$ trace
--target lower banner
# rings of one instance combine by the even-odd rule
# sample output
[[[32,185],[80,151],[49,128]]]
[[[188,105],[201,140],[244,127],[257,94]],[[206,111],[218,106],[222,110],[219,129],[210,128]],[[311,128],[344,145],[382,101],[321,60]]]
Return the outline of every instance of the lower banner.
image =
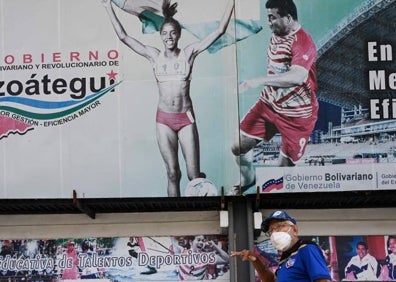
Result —
[[[90,279],[97,281],[111,281],[115,282],[132,281],[169,281],[192,280],[208,280],[229,281],[229,259],[227,238],[223,236],[211,235],[199,235],[195,236],[159,237],[94,238],[81,238],[45,240],[0,240],[1,247],[0,258],[0,281],[74,281]]]

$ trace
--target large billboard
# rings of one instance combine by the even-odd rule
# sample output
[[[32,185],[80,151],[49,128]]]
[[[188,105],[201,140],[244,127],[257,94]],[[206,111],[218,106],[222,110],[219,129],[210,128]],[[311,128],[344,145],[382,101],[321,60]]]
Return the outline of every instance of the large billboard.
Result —
[[[261,193],[325,192],[360,190],[380,190],[395,189],[396,179],[394,168],[396,157],[396,136],[394,80],[394,49],[396,42],[388,25],[378,22],[391,17],[396,5],[394,1],[296,1],[296,10],[290,9],[282,16],[272,10],[274,1],[261,1],[261,19],[267,19],[267,26],[257,35],[237,43],[239,92],[239,108],[241,137],[240,141],[241,161],[241,179],[243,184],[240,190],[244,193],[256,193],[257,186]],[[281,21],[292,22],[289,26]],[[266,2],[269,9],[263,9]]]
[[[152,237],[107,237],[40,239],[12,239],[0,241],[0,281],[78,281],[88,279],[94,279],[98,281],[182,281],[186,280],[221,281],[230,281],[230,258],[228,254],[228,241],[225,236],[211,235],[188,235],[184,236]],[[396,281],[396,236],[392,235],[356,235],[352,236],[304,236],[299,239],[312,241],[316,243],[323,253],[332,281]],[[272,245],[269,238],[257,241],[253,251],[259,255],[260,260],[273,271],[277,270],[280,254]]]
[[[175,17],[182,27],[180,38],[163,38],[157,30],[164,19],[161,10],[162,1],[116,1],[112,4],[98,0],[36,0],[1,1],[1,60],[0,65],[2,90],[0,96],[0,198],[70,198],[74,189],[80,197],[162,197],[183,195],[190,179],[201,178],[210,186],[208,195],[216,195],[222,185],[226,186],[230,175],[239,175],[230,152],[230,142],[238,124],[236,89],[235,24],[231,17],[233,10],[226,0],[212,1],[179,1]],[[247,21],[252,30],[241,30],[241,39],[259,31],[260,27]],[[178,44],[177,52],[168,57],[166,44]],[[128,38],[124,43],[119,38],[118,29],[123,29]],[[205,13],[196,13],[200,8],[211,6]],[[119,26],[111,24],[115,20]],[[224,36],[215,41],[224,32]]]
[[[85,198],[211,196],[219,195],[223,186],[226,194],[255,193],[257,185],[262,193],[395,189],[396,177],[392,169],[395,159],[394,82],[392,48],[395,44],[389,25],[381,24],[392,20],[395,3],[390,1],[295,0],[298,17],[293,18],[290,11],[283,15],[266,8],[266,1],[253,0],[179,1],[145,0],[2,0],[1,4],[0,107],[0,198],[71,198],[74,189]],[[292,71],[308,72],[304,82],[287,79],[277,84],[268,80],[267,73],[273,78]]]

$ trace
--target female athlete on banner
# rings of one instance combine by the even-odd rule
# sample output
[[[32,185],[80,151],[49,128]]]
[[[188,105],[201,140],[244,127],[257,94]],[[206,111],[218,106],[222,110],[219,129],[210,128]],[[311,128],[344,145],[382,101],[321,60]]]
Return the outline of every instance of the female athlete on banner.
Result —
[[[170,4],[170,0],[164,0],[162,6],[164,21],[160,28],[160,34],[164,47],[163,52],[155,47],[146,45],[127,34],[114,11],[112,2],[108,0],[101,0],[107,11],[113,26],[120,40],[138,54],[148,59],[153,68],[159,91],[159,99],[157,108],[156,121],[157,142],[167,170],[168,184],[167,192],[169,197],[180,197],[180,189],[181,172],[178,157],[178,150],[179,142],[186,164],[188,180],[206,176],[200,170],[199,139],[190,92],[191,75],[194,61],[198,54],[210,47],[215,41],[225,33],[233,11],[234,5],[233,0],[230,0],[217,29],[200,41],[194,42],[181,49],[178,45],[181,34],[181,27],[179,22],[173,18],[176,12],[177,3]]]

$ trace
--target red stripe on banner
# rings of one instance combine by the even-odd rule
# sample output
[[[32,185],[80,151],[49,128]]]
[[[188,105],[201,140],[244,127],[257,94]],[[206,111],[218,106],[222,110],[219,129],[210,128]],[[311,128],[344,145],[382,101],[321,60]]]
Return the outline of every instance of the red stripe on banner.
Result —
[[[30,125],[11,118],[10,117],[0,116],[0,139],[4,138],[11,134],[24,134],[28,131],[33,129],[34,128]]]

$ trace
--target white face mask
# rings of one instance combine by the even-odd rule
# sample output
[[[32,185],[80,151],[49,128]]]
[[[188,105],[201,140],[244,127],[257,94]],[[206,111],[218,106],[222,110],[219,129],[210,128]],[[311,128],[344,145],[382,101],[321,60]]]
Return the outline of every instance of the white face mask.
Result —
[[[284,251],[287,250],[291,243],[292,237],[288,232],[273,232],[270,238],[271,242],[276,249],[280,251]]]

